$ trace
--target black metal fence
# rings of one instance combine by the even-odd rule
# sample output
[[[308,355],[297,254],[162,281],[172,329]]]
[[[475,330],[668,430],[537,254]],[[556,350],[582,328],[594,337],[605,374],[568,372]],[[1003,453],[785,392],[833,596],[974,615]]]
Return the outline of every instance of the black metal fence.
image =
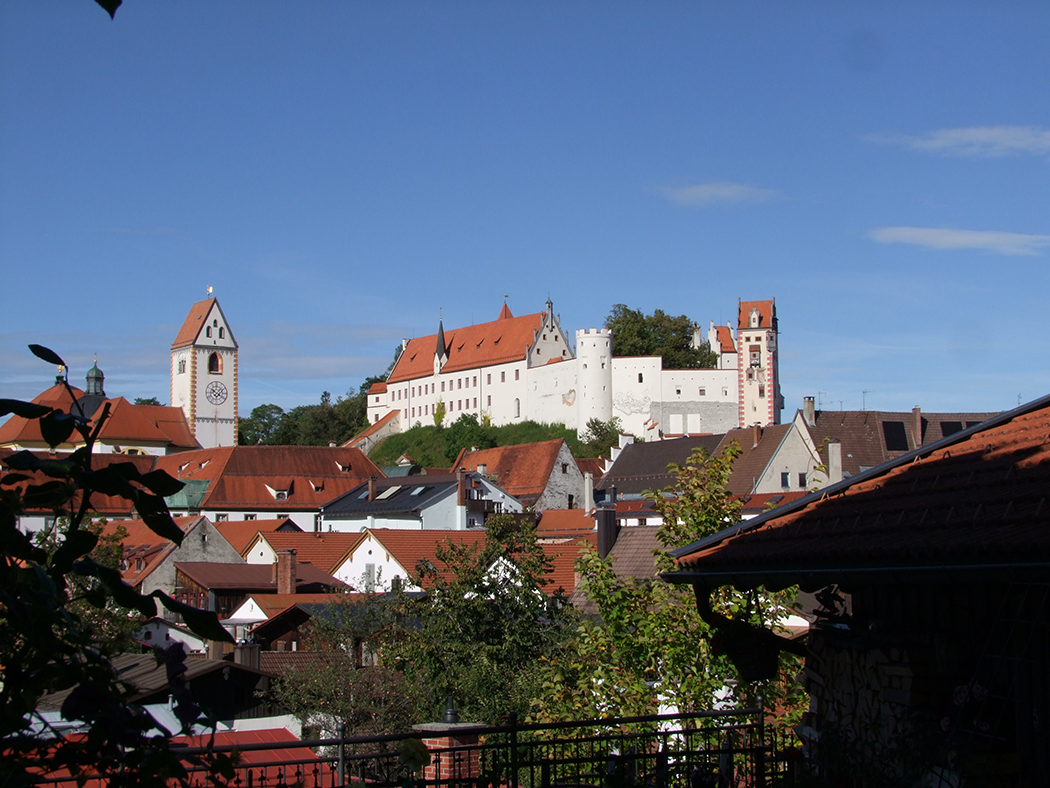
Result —
[[[748,709],[540,724],[518,724],[490,727],[468,725],[426,726],[427,730],[379,737],[348,737],[212,748],[212,752],[236,752],[241,762],[230,785],[239,788],[278,788],[299,785],[305,788],[599,788],[733,788],[771,786],[788,776],[790,763],[777,748],[775,730],[765,723],[762,707]],[[186,749],[185,758],[192,786],[212,786],[206,767],[192,763],[207,753],[202,749]],[[410,766],[421,739],[429,751],[430,764],[421,773]]]

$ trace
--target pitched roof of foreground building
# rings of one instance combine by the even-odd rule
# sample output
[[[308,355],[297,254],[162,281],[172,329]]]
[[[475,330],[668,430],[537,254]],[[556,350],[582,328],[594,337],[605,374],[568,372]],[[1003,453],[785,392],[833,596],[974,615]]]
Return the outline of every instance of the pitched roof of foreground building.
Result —
[[[472,451],[462,450],[452,467],[456,470],[476,471],[480,465],[486,466],[486,477],[526,505],[533,503],[545,490],[561,448],[565,443],[564,438],[540,442],[497,447]]]
[[[1047,578],[1050,568],[1050,395],[880,465],[675,552],[681,570],[666,577],[676,582],[779,587],[796,584],[812,588],[858,580],[892,582],[905,577],[996,575],[1016,579],[1026,574]]]

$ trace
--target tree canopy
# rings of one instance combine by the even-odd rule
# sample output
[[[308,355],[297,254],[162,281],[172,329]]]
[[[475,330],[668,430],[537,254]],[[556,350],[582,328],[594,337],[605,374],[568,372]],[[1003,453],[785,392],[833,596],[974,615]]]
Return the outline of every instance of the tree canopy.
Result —
[[[697,324],[684,315],[670,316],[657,308],[651,316],[622,304],[613,306],[605,321],[605,327],[613,331],[612,350],[614,356],[660,356],[666,369],[688,369],[711,368],[717,364],[717,358],[706,339],[702,339],[697,346],[693,345]]]

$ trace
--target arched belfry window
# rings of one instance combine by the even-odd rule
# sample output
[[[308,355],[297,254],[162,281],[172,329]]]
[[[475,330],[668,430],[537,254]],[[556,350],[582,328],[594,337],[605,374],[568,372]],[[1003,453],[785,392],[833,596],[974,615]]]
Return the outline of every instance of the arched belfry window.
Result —
[[[184,374],[186,371],[186,360],[181,358],[178,362],[178,374]]]
[[[208,370],[209,374],[221,374],[222,370],[222,363],[221,358],[218,353],[214,352],[210,354],[208,361]]]

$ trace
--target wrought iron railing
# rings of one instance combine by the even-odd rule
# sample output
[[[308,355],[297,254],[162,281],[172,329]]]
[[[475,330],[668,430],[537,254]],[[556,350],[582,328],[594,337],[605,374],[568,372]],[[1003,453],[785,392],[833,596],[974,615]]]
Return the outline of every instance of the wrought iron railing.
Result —
[[[229,785],[239,788],[275,788],[297,785],[307,788],[525,788],[713,788],[727,786],[762,788],[785,776],[790,765],[778,750],[776,731],[765,723],[762,707],[749,709],[538,724],[510,724],[492,727],[466,725],[426,726],[430,730],[375,737],[342,737],[212,748],[212,752],[236,752],[242,761]],[[422,774],[412,772],[404,761],[405,740],[424,739],[430,752],[431,764]],[[201,748],[184,750],[191,786],[213,785],[205,766],[193,764],[208,752]]]

